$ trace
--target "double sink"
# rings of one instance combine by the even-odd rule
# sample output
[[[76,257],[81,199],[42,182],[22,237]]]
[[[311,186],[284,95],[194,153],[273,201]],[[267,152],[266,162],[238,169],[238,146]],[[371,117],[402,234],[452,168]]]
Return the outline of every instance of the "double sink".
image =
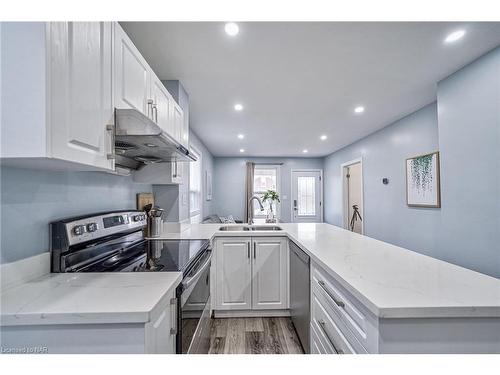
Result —
[[[226,226],[223,226],[218,229],[221,231],[280,231],[283,229],[282,228],[278,226],[260,225],[253,225],[249,226],[239,225],[230,225]]]

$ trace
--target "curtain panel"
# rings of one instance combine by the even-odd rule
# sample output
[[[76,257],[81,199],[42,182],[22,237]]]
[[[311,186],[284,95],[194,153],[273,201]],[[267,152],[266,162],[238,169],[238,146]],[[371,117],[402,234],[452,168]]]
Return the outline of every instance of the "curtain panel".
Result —
[[[245,222],[248,223],[253,217],[254,213],[253,206],[253,202],[249,203],[250,198],[253,196],[254,192],[253,190],[254,186],[254,179],[255,163],[251,162],[246,162],[246,176],[245,199]]]

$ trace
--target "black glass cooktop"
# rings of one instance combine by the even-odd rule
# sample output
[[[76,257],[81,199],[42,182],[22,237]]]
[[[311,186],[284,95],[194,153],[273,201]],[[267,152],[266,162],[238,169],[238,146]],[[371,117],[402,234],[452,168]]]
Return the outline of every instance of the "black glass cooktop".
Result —
[[[187,272],[189,268],[208,245],[210,241],[202,240],[144,240],[122,250],[114,253],[75,271],[80,272],[164,272],[168,271]]]

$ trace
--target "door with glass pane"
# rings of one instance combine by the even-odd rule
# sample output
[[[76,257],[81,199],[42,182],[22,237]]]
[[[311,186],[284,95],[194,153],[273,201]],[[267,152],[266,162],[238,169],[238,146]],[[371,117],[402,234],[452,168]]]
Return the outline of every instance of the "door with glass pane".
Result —
[[[292,195],[291,199],[292,205],[292,222],[322,222],[322,172],[319,170],[292,170]]]

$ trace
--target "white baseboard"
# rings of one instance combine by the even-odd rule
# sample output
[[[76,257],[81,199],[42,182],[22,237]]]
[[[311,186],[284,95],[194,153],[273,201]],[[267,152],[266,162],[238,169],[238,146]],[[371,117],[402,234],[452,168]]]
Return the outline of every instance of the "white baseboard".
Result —
[[[213,310],[214,316],[216,318],[240,318],[249,317],[247,318],[254,317],[290,317],[290,310]]]

